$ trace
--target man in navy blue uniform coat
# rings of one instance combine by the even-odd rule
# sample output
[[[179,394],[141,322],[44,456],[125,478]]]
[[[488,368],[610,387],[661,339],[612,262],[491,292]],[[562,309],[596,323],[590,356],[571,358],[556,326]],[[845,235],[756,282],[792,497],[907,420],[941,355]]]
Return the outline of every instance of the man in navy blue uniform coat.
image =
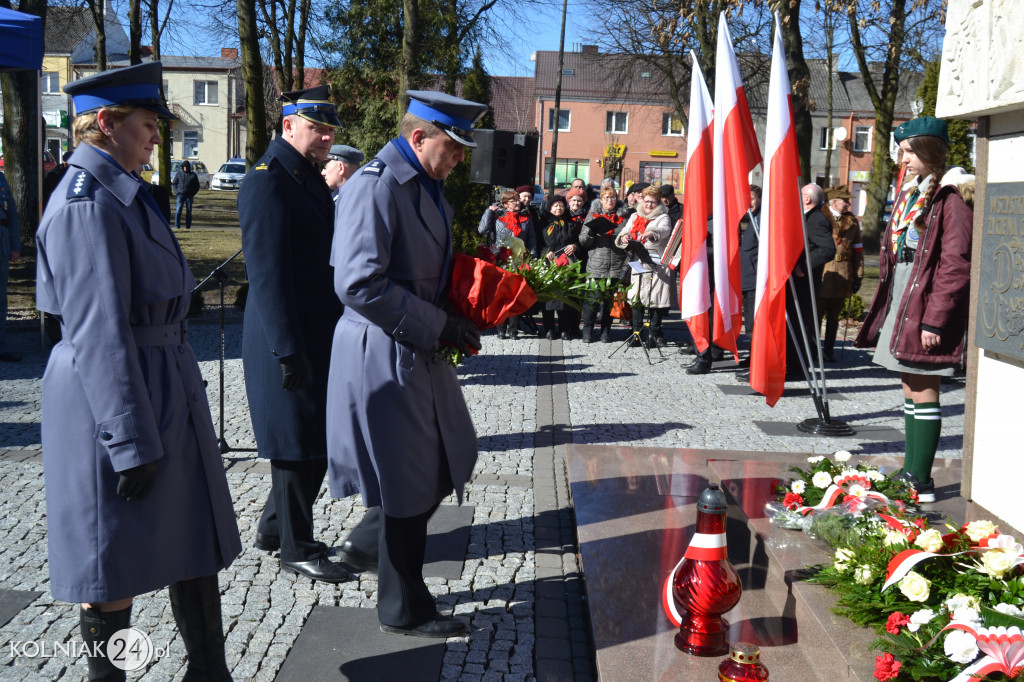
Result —
[[[336,212],[336,232],[331,259],[335,269],[335,290],[347,307],[334,337],[329,390],[329,442],[331,494],[339,498],[360,491],[370,511],[341,548],[349,564],[355,549],[359,558],[378,556],[378,615],[383,632],[441,638],[465,633],[463,622],[440,614],[422,576],[428,521],[442,500],[454,491],[459,500],[477,459],[476,435],[454,368],[436,353],[443,341],[465,352],[480,348],[479,331],[470,321],[445,312],[452,267],[451,207],[442,194],[442,181],[465,156],[465,147],[475,147],[471,129],[488,107],[442,93],[409,90],[410,104],[398,137],[390,142],[340,190]]]
[[[249,287],[243,327],[243,362],[248,400],[259,456],[271,459],[272,487],[257,529],[256,547],[270,552],[279,549],[282,569],[327,582],[343,582],[350,577],[342,566],[328,560],[327,546],[313,539],[313,506],[326,472],[326,393],[332,334],[343,308],[333,289],[333,273],[328,258],[332,242],[334,202],[317,166],[325,160],[339,123],[327,86],[282,94],[282,131],[247,175],[237,199]]]

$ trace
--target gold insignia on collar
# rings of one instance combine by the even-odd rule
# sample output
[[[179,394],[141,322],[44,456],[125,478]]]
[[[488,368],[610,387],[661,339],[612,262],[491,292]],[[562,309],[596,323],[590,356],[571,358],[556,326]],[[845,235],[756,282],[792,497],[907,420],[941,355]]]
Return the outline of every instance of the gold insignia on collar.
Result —
[[[251,170],[267,170],[268,167],[267,167],[266,163],[260,163]]]

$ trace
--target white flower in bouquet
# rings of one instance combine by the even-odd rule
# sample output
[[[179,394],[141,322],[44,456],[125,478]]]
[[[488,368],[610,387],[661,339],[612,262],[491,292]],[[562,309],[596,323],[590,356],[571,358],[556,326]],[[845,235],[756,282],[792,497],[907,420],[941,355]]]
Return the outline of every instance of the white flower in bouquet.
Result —
[[[909,632],[917,632],[921,626],[930,622],[936,615],[934,611],[930,609],[921,609],[912,614],[911,614],[909,622],[907,626]]]
[[[842,450],[835,453],[834,456],[835,461],[840,462],[846,462],[850,460],[852,456],[851,452],[844,450]]]
[[[848,488],[847,494],[858,498],[866,498],[868,490],[863,486],[859,484],[853,484]]]
[[[969,523],[964,529],[964,533],[974,542],[978,542],[996,532],[996,527],[991,521],[985,520],[979,520]]]
[[[854,580],[861,585],[867,585],[871,583],[873,579],[873,572],[870,565],[862,564],[857,567],[854,572]]]
[[[944,641],[944,651],[949,659],[956,663],[963,664],[967,664],[973,661],[977,658],[979,651],[975,637],[968,633],[958,630],[952,630],[946,637]]]
[[[824,460],[826,458],[823,456],[809,456],[806,458],[808,463],[812,464],[816,464]]]
[[[801,479],[797,479],[792,482],[791,487],[791,491],[796,494],[801,495],[805,492],[806,488],[806,482]]]
[[[876,482],[885,480],[886,476],[879,471],[875,469],[868,469],[865,473],[866,477],[870,480]]]
[[[977,598],[962,593],[958,593],[944,602],[947,612],[952,613],[961,608],[972,608],[976,610],[980,608],[980,602]]]
[[[944,545],[941,533],[935,529],[930,529],[920,533],[914,543],[914,545],[927,552],[936,553],[940,551]]]
[[[973,627],[979,627],[983,625],[983,621],[978,611],[970,606],[964,606],[951,611],[951,620],[957,622],[967,624]]]
[[[882,543],[886,546],[890,546],[907,543],[907,539],[905,535],[897,531],[886,528]]]
[[[1018,553],[1011,549],[991,549],[982,553],[980,560],[983,571],[991,577],[999,579],[1003,577],[1013,566]]]
[[[1024,617],[1024,611],[1012,604],[1004,603],[993,605],[993,609],[1001,613],[1012,616],[1020,617]]]
[[[926,578],[920,574],[914,571],[909,571],[903,579],[899,581],[898,585],[900,590],[908,600],[916,602],[925,602],[929,598],[931,582]]]
[[[837,571],[844,572],[849,568],[850,564],[855,557],[855,552],[845,548],[841,548],[836,551],[833,561],[833,564]]]
[[[815,473],[812,479],[812,484],[816,487],[822,489],[827,489],[833,481],[832,477],[826,472],[820,471]]]

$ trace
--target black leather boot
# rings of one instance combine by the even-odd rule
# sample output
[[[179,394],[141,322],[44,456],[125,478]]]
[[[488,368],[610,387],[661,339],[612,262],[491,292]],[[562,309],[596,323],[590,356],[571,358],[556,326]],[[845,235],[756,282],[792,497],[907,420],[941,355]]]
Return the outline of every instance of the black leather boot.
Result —
[[[217,577],[213,575],[191,580],[177,582],[169,586],[170,605],[187,651],[187,668],[183,680],[187,682],[230,682],[232,678],[226,666],[220,595]]]
[[[88,681],[93,682],[120,682],[126,680],[126,673],[112,664],[107,656],[106,643],[116,632],[130,626],[131,614],[131,605],[127,608],[119,611],[100,612],[93,608],[88,609],[80,608],[80,635],[91,652],[98,649],[101,655],[88,657]]]
[[[824,346],[823,356],[826,362],[835,362],[834,347],[838,330],[838,318],[834,320],[826,318]]]

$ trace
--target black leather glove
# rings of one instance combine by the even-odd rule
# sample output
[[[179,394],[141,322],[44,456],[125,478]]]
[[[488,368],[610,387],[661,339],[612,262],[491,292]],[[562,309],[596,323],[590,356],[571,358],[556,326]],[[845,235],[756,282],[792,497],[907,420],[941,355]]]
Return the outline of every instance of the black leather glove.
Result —
[[[140,501],[146,498],[152,490],[156,481],[157,467],[157,462],[149,462],[121,472],[117,488],[117,494],[129,502]]]
[[[853,280],[851,287],[851,294],[856,294],[860,288],[862,283],[862,279],[857,278]]]
[[[306,384],[311,374],[311,367],[307,356],[305,352],[300,352],[278,359],[281,365],[282,375],[282,388],[287,391],[296,391]]]
[[[469,320],[465,318],[449,314],[441,333],[440,339],[448,343],[464,354],[470,354],[470,348],[476,350],[481,350],[480,333],[476,326]]]

